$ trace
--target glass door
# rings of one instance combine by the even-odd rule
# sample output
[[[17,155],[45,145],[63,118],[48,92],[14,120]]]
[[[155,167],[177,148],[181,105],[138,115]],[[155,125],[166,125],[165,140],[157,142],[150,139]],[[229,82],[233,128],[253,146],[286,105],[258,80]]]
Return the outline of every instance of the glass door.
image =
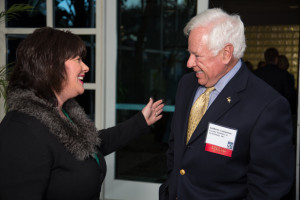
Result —
[[[142,109],[151,97],[155,99],[164,99],[166,105],[163,119],[153,126],[150,133],[140,137],[124,148],[111,155],[106,157],[108,170],[104,186],[104,195],[105,199],[153,200],[158,199],[158,189],[160,185],[166,178],[166,154],[169,130],[174,108],[174,102],[177,85],[181,76],[187,72],[186,62],[189,55],[187,49],[187,39],[183,33],[183,29],[189,19],[196,14],[197,6],[203,10],[208,9],[208,1],[180,0],[156,0],[152,1],[140,0],[122,0],[118,1],[106,1],[105,10],[106,25],[105,29],[106,33],[106,82],[107,90],[116,92],[106,92],[106,128],[129,118]],[[115,99],[115,104],[110,100]]]

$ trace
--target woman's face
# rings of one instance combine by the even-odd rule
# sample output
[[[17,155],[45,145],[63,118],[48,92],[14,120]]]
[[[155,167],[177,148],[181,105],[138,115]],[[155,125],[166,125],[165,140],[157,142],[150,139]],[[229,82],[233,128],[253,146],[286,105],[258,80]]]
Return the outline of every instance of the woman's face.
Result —
[[[84,90],[84,84],[83,80],[85,76],[85,72],[86,74],[89,70],[89,67],[85,64],[79,56],[76,57],[65,61],[66,76],[67,74],[66,80],[63,84],[63,88],[59,95],[58,94],[59,101],[64,102],[81,94],[83,94]]]

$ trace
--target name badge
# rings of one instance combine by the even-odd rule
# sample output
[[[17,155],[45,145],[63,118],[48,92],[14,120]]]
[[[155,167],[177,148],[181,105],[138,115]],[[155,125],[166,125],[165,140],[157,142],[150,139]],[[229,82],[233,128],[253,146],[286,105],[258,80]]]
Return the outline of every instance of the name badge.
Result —
[[[230,157],[232,156],[232,154],[234,146],[237,133],[237,131],[238,130],[225,127],[211,123],[209,123],[206,140],[205,143],[206,143],[205,150],[214,153]]]

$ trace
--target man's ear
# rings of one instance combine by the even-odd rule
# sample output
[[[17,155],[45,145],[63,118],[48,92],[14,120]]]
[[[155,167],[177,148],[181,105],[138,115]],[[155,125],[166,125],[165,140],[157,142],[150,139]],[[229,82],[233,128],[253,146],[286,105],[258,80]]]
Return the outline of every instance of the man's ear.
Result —
[[[234,48],[232,44],[226,44],[224,48],[223,47],[222,56],[222,60],[223,64],[227,65],[231,60],[233,56],[233,54]]]

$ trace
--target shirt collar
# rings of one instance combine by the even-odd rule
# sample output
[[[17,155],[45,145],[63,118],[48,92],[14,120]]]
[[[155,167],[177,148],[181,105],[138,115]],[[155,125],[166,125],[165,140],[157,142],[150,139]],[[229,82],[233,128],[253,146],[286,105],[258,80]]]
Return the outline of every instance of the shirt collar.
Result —
[[[232,78],[239,70],[240,69],[242,64],[241,59],[239,59],[239,60],[235,66],[226,74],[216,83],[214,87],[215,87],[215,91],[216,90],[220,93],[227,84]]]

